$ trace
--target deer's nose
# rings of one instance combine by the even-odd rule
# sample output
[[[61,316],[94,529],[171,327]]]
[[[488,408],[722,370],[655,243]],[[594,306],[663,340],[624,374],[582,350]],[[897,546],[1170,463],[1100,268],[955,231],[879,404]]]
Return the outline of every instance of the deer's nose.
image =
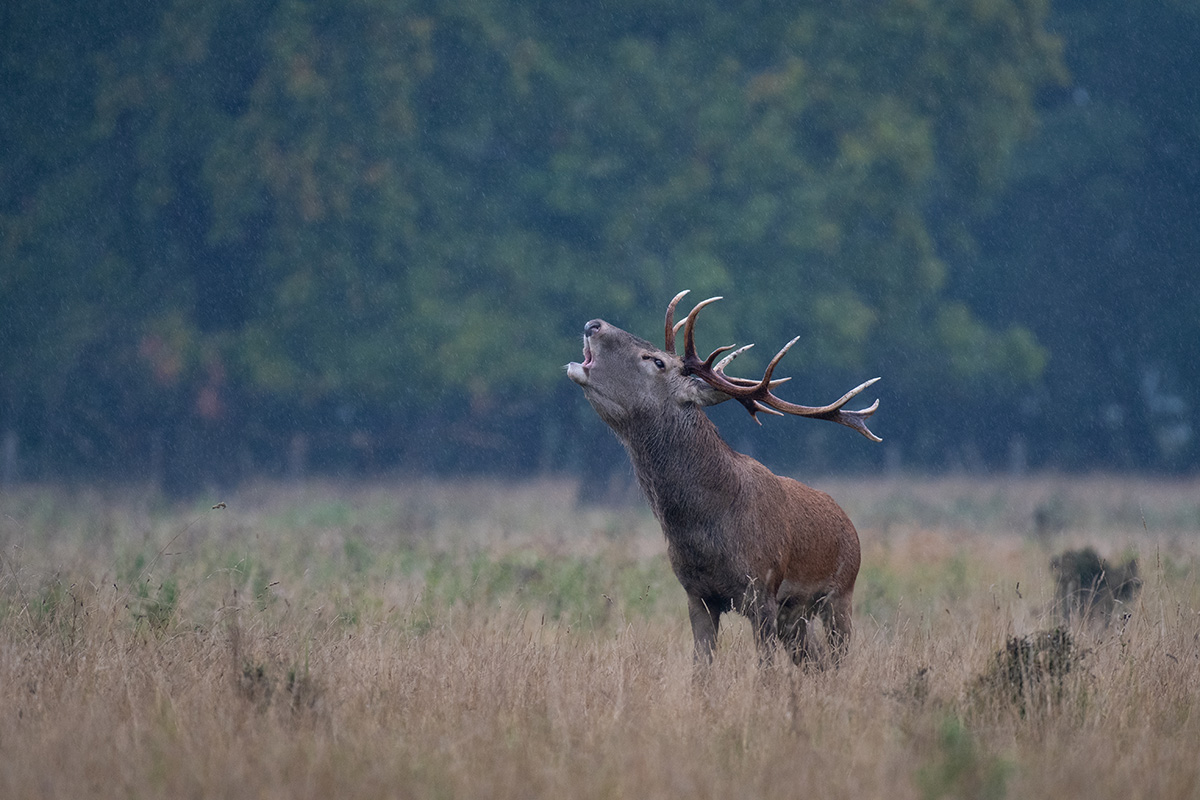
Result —
[[[589,337],[598,331],[603,326],[603,322],[598,319],[590,320],[585,326],[584,331],[584,336]]]

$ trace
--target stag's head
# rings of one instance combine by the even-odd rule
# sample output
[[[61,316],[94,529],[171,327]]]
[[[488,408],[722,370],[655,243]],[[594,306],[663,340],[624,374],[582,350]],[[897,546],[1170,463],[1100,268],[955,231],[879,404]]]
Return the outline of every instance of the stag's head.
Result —
[[[684,320],[676,325],[674,315],[677,304],[687,292],[679,293],[668,305],[665,322],[665,348],[660,349],[648,342],[600,319],[589,320],[584,329],[584,361],[568,364],[567,375],[584,389],[586,398],[605,422],[615,427],[637,417],[661,414],[664,408],[689,406],[702,407],[734,399],[743,405],[757,422],[757,412],[814,417],[837,422],[852,428],[876,442],[881,440],[867,429],[865,421],[878,407],[878,402],[860,411],[842,411],[843,404],[880,379],[866,381],[829,406],[811,407],[787,403],[770,391],[789,379],[772,379],[775,367],[797,340],[793,339],[771,360],[762,379],[757,381],[727,376],[724,370],[733,359],[752,345],[736,349],[732,346],[721,347],[702,360],[695,350],[694,327],[700,309],[722,298],[714,297],[697,304]],[[675,338],[680,327],[684,328],[684,354],[675,354]]]
[[[655,347],[649,342],[600,319],[594,319],[585,324],[584,333],[583,363],[570,363],[567,368],[568,376],[582,387],[589,402],[607,424],[616,425],[628,419],[661,413],[664,406],[693,404],[699,406],[709,405],[726,399],[706,384],[688,375],[682,358],[673,352]]]

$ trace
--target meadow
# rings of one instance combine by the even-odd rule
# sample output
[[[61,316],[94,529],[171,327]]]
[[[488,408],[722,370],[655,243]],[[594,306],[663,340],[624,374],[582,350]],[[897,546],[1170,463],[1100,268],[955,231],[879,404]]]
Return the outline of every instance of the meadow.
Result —
[[[684,596],[665,560],[663,537],[643,504],[596,505],[573,480],[261,484],[182,507],[129,489],[18,487],[0,495],[0,797],[687,798],[1200,798],[1200,480],[1040,476],[1026,479],[812,479],[842,504],[857,524],[863,544],[851,654],[839,669],[794,668],[785,657],[761,667],[743,618],[727,616],[712,669],[694,675]],[[1051,556],[1089,545],[1111,560],[1139,559],[1143,590],[1105,621],[1058,626]]]

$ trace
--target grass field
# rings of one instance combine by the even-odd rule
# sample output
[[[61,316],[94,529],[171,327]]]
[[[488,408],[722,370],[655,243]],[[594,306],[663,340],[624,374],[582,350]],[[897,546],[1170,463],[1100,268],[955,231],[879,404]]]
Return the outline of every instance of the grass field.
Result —
[[[667,566],[660,531],[644,507],[608,508],[581,504],[570,482],[258,486],[181,509],[123,490],[21,488],[0,497],[0,797],[768,798],[1200,798],[1200,482],[1040,477],[1026,480],[817,480],[856,520],[864,546],[851,655],[839,670],[795,669],[784,659],[760,668],[745,620],[728,616],[713,669],[696,679],[683,593]],[[1056,627],[1051,555],[1086,545],[1113,559],[1138,556],[1144,589],[1109,626],[1075,627],[1051,649],[1038,651],[1039,633]]]

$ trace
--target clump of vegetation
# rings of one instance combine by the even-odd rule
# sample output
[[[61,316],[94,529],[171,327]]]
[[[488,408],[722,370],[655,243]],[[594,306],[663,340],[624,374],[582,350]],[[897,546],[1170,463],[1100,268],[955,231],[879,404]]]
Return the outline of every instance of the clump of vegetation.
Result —
[[[973,693],[975,699],[1006,707],[1015,708],[1021,717],[1060,706],[1069,693],[1067,677],[1077,668],[1082,656],[1069,632],[1063,627],[1023,637],[1009,637],[1003,649],[997,651],[985,672],[977,678]]]
[[[1126,608],[1138,594],[1142,586],[1136,559],[1132,558],[1120,565],[1111,564],[1089,546],[1079,550],[1070,550],[1052,558],[1050,565],[1056,579],[1056,600],[1060,614],[1067,623],[1079,619],[1106,625]]]
[[[266,666],[260,663],[256,664],[247,661],[242,664],[241,672],[237,679],[237,688],[240,695],[254,706],[263,709],[269,707],[274,688],[268,675]]]
[[[240,623],[234,622],[228,628],[229,652],[233,668],[232,674],[235,693],[247,702],[248,706],[262,713],[273,707],[285,708],[294,714],[313,711],[319,703],[321,689],[310,670],[309,655],[307,650],[302,664],[293,663],[285,667],[280,658],[250,652],[256,648],[250,647],[249,636]]]

